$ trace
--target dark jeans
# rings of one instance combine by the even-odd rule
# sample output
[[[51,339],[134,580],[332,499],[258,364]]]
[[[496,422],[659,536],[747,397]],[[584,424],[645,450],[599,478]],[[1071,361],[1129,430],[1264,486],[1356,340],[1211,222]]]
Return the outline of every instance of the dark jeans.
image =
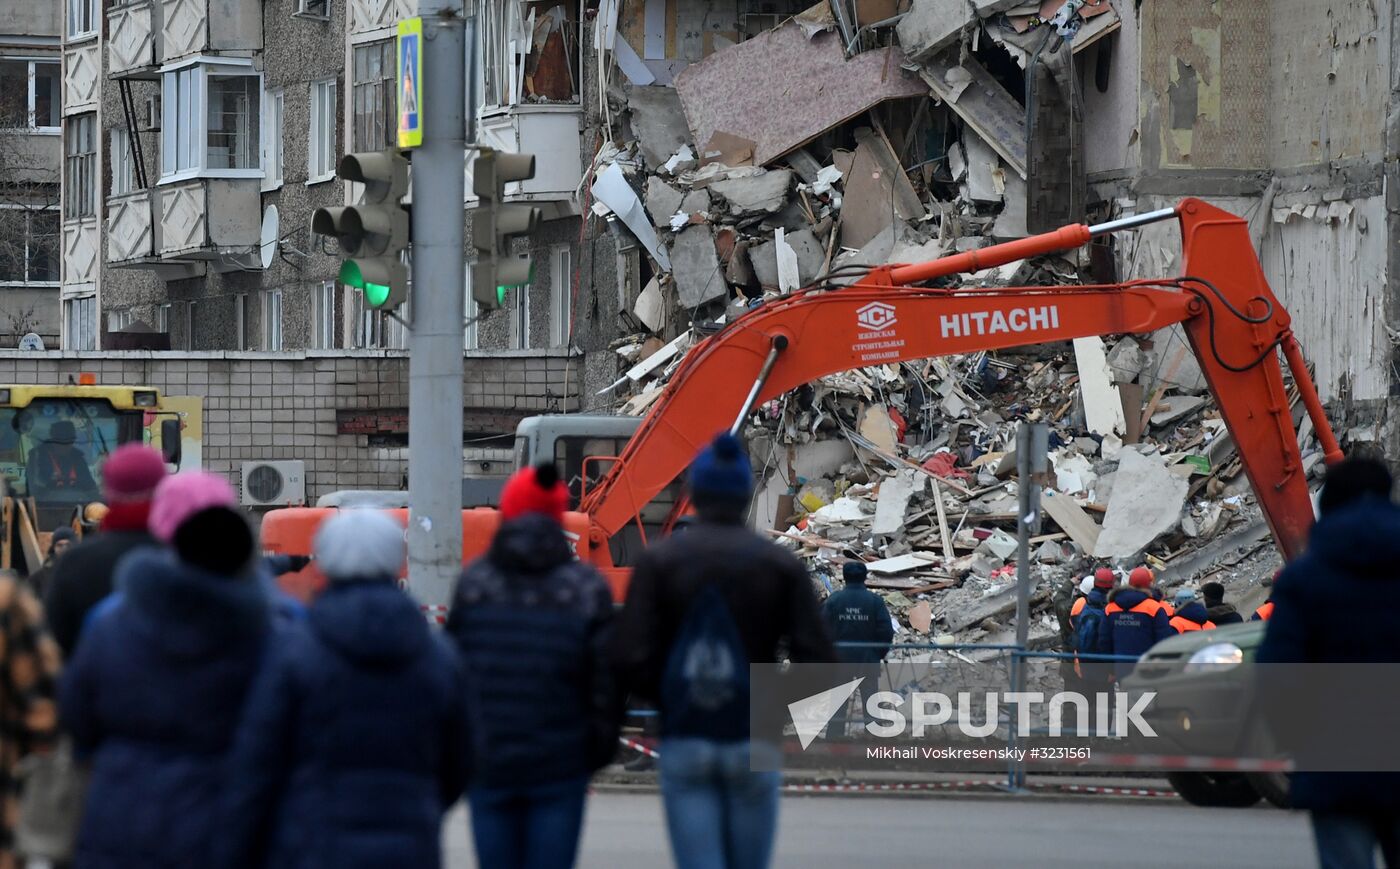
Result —
[[[1338,812],[1316,812],[1312,812],[1312,823],[1321,869],[1376,869],[1375,852],[1379,846],[1387,869],[1400,869],[1400,815],[1376,816]]]
[[[693,738],[664,739],[660,748],[660,784],[673,853],[678,869],[766,869],[771,857],[778,813],[780,773],[776,771],[756,772],[750,769],[750,742],[716,742]]]
[[[584,777],[534,787],[512,788],[473,788],[468,794],[478,865],[492,869],[569,869],[574,866],[582,824],[588,780]]]

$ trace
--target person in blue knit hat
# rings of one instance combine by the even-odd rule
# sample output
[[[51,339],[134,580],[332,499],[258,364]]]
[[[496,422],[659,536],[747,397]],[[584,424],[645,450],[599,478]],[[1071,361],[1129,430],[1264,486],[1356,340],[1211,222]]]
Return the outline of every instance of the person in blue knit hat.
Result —
[[[677,869],[761,869],[769,864],[778,819],[779,772],[753,770],[750,745],[749,664],[777,662],[781,645],[795,664],[835,660],[809,576],[793,554],[754,533],[745,523],[754,488],[753,470],[738,438],[723,433],[694,460],[689,473],[689,493],[699,521],[645,551],[636,564],[614,638],[613,660],[631,692],[660,709],[660,786]]]

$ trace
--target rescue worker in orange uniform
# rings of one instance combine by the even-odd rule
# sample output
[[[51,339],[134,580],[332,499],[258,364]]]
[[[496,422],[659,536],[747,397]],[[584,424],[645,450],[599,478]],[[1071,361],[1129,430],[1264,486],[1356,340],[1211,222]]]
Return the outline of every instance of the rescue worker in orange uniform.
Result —
[[[1214,622],[1210,621],[1207,610],[1202,602],[1196,598],[1194,591],[1184,588],[1177,591],[1175,597],[1176,615],[1170,617],[1169,624],[1178,634],[1193,631],[1216,628]]]
[[[1114,662],[1114,676],[1120,679],[1132,671],[1136,659],[1158,642],[1174,634],[1167,613],[1162,604],[1152,598],[1151,589],[1153,578],[1151,571],[1142,566],[1132,571],[1129,578],[1129,586],[1115,590],[1110,597],[1100,629],[1097,651],[1102,654],[1130,656],[1135,660]]]
[[[1070,610],[1070,622],[1072,631],[1078,632],[1078,625],[1076,619],[1089,602],[1089,597],[1096,590],[1105,600],[1098,602],[1099,607],[1106,605],[1106,598],[1114,583],[1114,573],[1109,567],[1099,567],[1091,577],[1086,577],[1080,588],[1082,595],[1075,600]]]
[[[1271,618],[1274,608],[1274,604],[1271,597],[1255,610],[1250,619],[1252,621],[1267,621]]]

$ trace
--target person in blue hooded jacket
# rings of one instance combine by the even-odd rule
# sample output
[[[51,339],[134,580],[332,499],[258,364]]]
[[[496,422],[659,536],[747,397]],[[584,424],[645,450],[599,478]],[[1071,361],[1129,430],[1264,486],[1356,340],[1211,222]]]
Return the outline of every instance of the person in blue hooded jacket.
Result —
[[[1137,658],[1158,642],[1176,634],[1170,623],[1166,608],[1152,596],[1153,577],[1151,571],[1140,566],[1130,573],[1129,586],[1116,589],[1111,593],[1100,624],[1096,654],[1131,656],[1134,660],[1115,661],[1113,665],[1114,677],[1120,679],[1132,672]]]
[[[1353,457],[1330,468],[1318,502],[1319,518],[1310,533],[1308,551],[1285,567],[1272,588],[1274,610],[1255,660],[1260,664],[1400,664],[1400,609],[1390,604],[1400,560],[1400,507],[1391,500],[1392,478],[1384,463]],[[1329,772],[1307,767],[1291,775],[1291,797],[1294,807],[1311,811],[1316,846],[1324,869],[1370,869],[1378,846],[1388,867],[1400,866],[1400,772]],[[1287,682],[1279,687],[1285,716],[1311,711],[1311,704],[1300,704],[1296,685],[1288,670],[1261,667],[1260,678],[1275,677]],[[1326,715],[1339,739],[1393,738],[1393,734],[1355,732],[1328,709]]]
[[[846,679],[860,677],[858,709],[863,709],[866,698],[878,690],[882,663],[895,633],[885,600],[865,586],[868,570],[864,562],[852,559],[843,565],[844,588],[831,594],[823,603],[821,613],[829,635],[836,646],[836,655],[850,672]],[[845,735],[848,723],[849,703],[840,708],[832,720],[827,733],[834,735]]]
[[[463,722],[461,669],[453,649],[430,629],[417,604],[395,583],[405,558],[403,528],[382,512],[353,509],[326,521],[315,537],[317,560],[330,585],[311,605],[305,622],[285,631],[250,696],[231,759],[219,866],[229,869],[264,866],[273,869],[348,869],[399,866],[431,869],[440,865],[441,820],[464,789],[467,734]]]
[[[209,866],[220,821],[219,797],[225,785],[225,760],[246,695],[259,667],[272,628],[267,599],[255,576],[253,531],[236,508],[236,494],[222,477],[195,472],[168,477],[156,488],[150,516],[151,533],[172,548],[134,550],[119,562],[115,576],[124,593],[110,611],[90,624],[60,683],[60,716],[79,757],[90,759],[92,770],[73,863],[74,869],[168,869]]]

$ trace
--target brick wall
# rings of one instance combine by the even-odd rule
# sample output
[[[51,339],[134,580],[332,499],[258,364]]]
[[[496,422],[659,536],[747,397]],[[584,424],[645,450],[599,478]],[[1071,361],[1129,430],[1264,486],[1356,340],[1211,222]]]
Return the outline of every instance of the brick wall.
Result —
[[[0,350],[0,384],[62,384],[84,372],[94,373],[101,384],[150,385],[165,394],[204,397],[203,466],[226,475],[238,486],[242,461],[290,459],[305,461],[308,501],[337,489],[399,489],[406,480],[408,449],[402,445],[408,400],[408,362],[406,353],[393,351],[310,351],[303,353],[24,353]],[[523,416],[579,410],[583,357],[559,351],[498,351],[466,354],[464,370],[464,430],[472,445],[467,458],[480,459],[480,438],[510,432]],[[378,437],[365,424],[365,419],[378,420]]]

